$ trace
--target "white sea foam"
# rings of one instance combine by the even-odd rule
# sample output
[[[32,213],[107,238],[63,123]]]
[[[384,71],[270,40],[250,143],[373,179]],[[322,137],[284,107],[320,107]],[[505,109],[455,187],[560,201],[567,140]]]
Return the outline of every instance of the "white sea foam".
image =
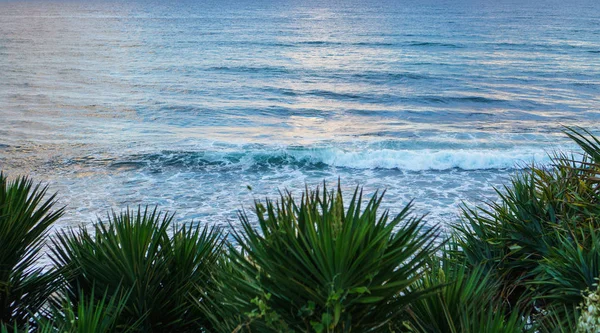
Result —
[[[323,163],[331,166],[361,169],[397,169],[414,171],[429,170],[445,170],[457,168],[467,170],[520,168],[533,163],[547,164],[549,160],[547,153],[542,150],[525,150],[521,149],[509,150],[396,150],[385,149],[377,150],[347,151],[339,149],[314,149],[316,150],[295,151],[287,152],[299,160],[307,160],[314,163]]]
[[[518,149],[449,149],[433,150],[429,149],[415,150],[373,149],[344,149],[335,147],[319,148],[306,148],[292,147],[276,149],[262,148],[257,149],[237,149],[226,151],[213,150],[190,152],[166,152],[146,158],[146,162],[153,166],[174,166],[198,168],[239,168],[246,169],[258,166],[273,168],[288,166],[336,167],[354,169],[391,169],[413,171],[462,169],[460,170],[514,169],[526,167],[534,163],[544,165],[550,161],[547,152],[540,148]]]

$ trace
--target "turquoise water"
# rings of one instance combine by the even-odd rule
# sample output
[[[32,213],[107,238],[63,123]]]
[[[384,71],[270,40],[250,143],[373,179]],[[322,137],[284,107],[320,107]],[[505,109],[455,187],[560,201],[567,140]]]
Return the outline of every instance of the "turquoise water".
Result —
[[[420,213],[429,212],[429,221],[447,223],[455,219],[460,202],[495,198],[492,188],[504,182],[510,174],[530,162],[547,163],[546,150],[572,148],[560,132],[560,125],[581,125],[597,131],[600,117],[600,4],[596,1],[462,1],[255,1],[235,0],[174,2],[126,1],[0,1],[0,167],[11,174],[30,173],[60,192],[61,202],[68,203],[68,213],[61,226],[90,222],[110,208],[118,209],[139,204],[158,204],[186,219],[221,225],[236,224],[235,210],[252,205],[253,199],[276,195],[279,188],[297,192],[325,181],[332,183],[340,177],[348,191],[360,183],[368,192],[387,188],[386,207],[396,211],[413,198]]]

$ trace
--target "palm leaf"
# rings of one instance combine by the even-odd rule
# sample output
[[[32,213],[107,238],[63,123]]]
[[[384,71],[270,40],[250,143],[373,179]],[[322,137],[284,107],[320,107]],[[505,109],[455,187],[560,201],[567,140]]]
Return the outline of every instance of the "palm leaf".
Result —
[[[0,243],[2,247],[0,254],[0,323],[21,326],[26,325],[31,319],[31,313],[37,313],[43,307],[47,299],[58,288],[56,272],[52,269],[39,266],[36,262],[40,257],[45,244],[45,239],[52,224],[62,216],[64,208],[53,210],[55,203],[55,195],[47,196],[47,188],[38,184],[34,185],[32,181],[25,177],[20,177],[10,182],[5,175],[0,172]]]
[[[386,329],[390,323],[403,314],[407,305],[433,291],[429,289],[410,291],[408,287],[418,279],[426,265],[426,259],[436,247],[435,239],[438,228],[425,228],[422,217],[410,217],[411,205],[407,205],[396,217],[390,218],[387,211],[377,214],[383,196],[376,193],[364,205],[362,191],[357,188],[346,207],[340,185],[336,190],[329,192],[325,186],[314,191],[306,191],[298,201],[288,192],[281,194],[279,201],[255,202],[256,225],[244,211],[239,214],[243,232],[233,233],[239,249],[233,248],[231,262],[242,275],[241,282],[255,286],[261,293],[256,301],[260,308],[250,313],[252,318],[266,319],[273,330],[285,325],[289,330],[341,331],[347,330],[374,331]]]
[[[128,325],[143,317],[140,327],[142,331],[159,330],[195,331],[206,325],[206,319],[194,302],[207,298],[206,291],[213,282],[210,277],[221,254],[223,239],[218,229],[191,225],[173,225],[173,215],[141,207],[136,211],[126,211],[120,214],[112,213],[107,222],[99,221],[95,226],[93,233],[84,228],[60,232],[53,241],[52,258],[67,282],[66,292],[72,300],[91,297],[99,301],[107,291],[109,295],[117,295],[119,289],[129,294],[118,325]]]

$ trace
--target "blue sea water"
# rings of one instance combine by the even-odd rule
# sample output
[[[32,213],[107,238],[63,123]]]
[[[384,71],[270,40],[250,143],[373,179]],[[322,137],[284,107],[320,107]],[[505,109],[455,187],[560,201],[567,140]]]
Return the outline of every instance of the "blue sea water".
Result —
[[[251,206],[254,199],[277,196],[278,190],[289,189],[296,193],[325,181],[332,185],[341,177],[345,191],[361,184],[369,194],[378,189],[387,189],[385,206],[396,212],[413,198],[419,213],[429,213],[429,222],[446,224],[455,220],[460,203],[496,198],[493,189],[530,162],[547,163],[547,151],[574,148],[561,133],[561,125],[582,125],[596,132],[600,127],[600,3],[596,0],[451,0],[387,0],[379,1],[293,0],[151,1],[0,1],[0,168],[12,175],[27,173],[49,184],[69,209],[59,227],[90,222],[110,209],[152,203],[177,213],[180,219],[236,227],[236,209]]]

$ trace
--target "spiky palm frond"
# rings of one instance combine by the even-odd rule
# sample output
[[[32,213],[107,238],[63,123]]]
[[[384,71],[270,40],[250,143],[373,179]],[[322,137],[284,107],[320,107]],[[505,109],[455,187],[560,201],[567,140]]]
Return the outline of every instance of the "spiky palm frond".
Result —
[[[423,277],[410,288],[416,290],[425,290],[431,288],[439,288],[435,293],[414,302],[409,306],[410,320],[409,328],[414,331],[420,332],[443,333],[447,332],[451,333],[470,332],[472,328],[485,323],[510,323],[515,327],[523,328],[524,323],[511,319],[505,322],[503,317],[508,311],[500,296],[501,283],[482,266],[469,267],[464,256],[452,242],[443,249],[440,257],[432,257]],[[488,316],[488,313],[499,313],[499,316]]]
[[[460,246],[471,265],[483,265],[502,282],[501,296],[514,308],[528,308],[535,312],[531,318],[541,321],[546,314],[558,315],[549,309],[563,308],[571,309],[580,302],[582,290],[593,287],[594,280],[600,273],[600,254],[598,246],[600,227],[600,180],[598,176],[600,169],[600,141],[589,132],[581,129],[566,128],[565,133],[579,145],[585,153],[581,156],[558,153],[552,155],[552,165],[548,167],[533,166],[515,177],[499,194],[499,201],[475,208],[464,207],[463,221],[455,229]],[[573,314],[565,313],[567,317]]]
[[[276,328],[268,324],[263,320],[265,316],[271,315],[266,308],[262,308],[262,313],[257,312],[257,308],[256,301],[260,299],[264,294],[259,285],[254,278],[250,278],[242,271],[238,269],[240,263],[233,263],[238,257],[234,254],[230,254],[222,259],[219,263],[219,268],[215,272],[212,280],[216,282],[211,286],[213,288],[208,292],[211,296],[202,302],[198,301],[197,305],[205,315],[210,324],[207,331],[216,333],[267,332],[277,332]],[[234,249],[231,251],[238,251]]]
[[[544,312],[533,318],[531,318],[531,321],[534,325],[535,332],[546,333],[566,333],[579,332],[577,329],[579,318],[581,314],[581,309],[577,306],[556,305],[547,307]],[[580,332],[584,333],[588,332]]]
[[[599,139],[589,131],[581,127],[565,127],[564,133],[572,140],[596,163],[600,163],[600,139]]]
[[[376,194],[363,206],[363,192],[357,188],[346,210],[340,188],[329,193],[324,185],[322,190],[306,191],[298,202],[290,193],[282,194],[278,203],[268,200],[263,204],[257,201],[255,208],[259,231],[246,213],[240,214],[243,231],[234,235],[241,250],[233,252],[235,257],[232,262],[244,273],[247,280],[254,280],[264,295],[254,300],[258,313],[272,323],[272,328],[284,323],[288,330],[326,332],[339,332],[353,330],[365,332],[383,330],[394,319],[404,313],[405,306],[432,291],[428,289],[411,292],[408,287],[417,280],[425,267],[428,256],[434,251],[437,228],[425,228],[421,217],[409,217],[411,205],[407,205],[396,217],[390,219],[387,211],[377,214],[383,195]]]
[[[11,181],[0,171],[0,244],[2,248],[0,252],[0,322],[8,325],[23,326],[31,321],[31,315],[37,313],[43,306],[48,298],[57,288],[57,276],[54,270],[39,266],[36,262],[40,256],[45,243],[45,238],[52,224],[63,215],[64,208],[53,210],[56,203],[55,195],[47,196],[47,188],[33,182],[24,176]]]
[[[145,318],[141,323],[140,329],[144,331],[194,331],[200,329],[205,322],[205,318],[194,304],[196,300],[207,299],[206,290],[212,282],[210,278],[221,252],[223,238],[217,229],[197,226],[173,226],[173,215],[163,214],[156,209],[152,210],[138,208],[137,212],[129,210],[118,215],[114,212],[107,222],[100,221],[95,226],[93,233],[84,228],[59,233],[54,242],[52,258],[68,282],[67,291],[72,299],[80,299],[82,293],[87,297],[94,297],[99,300],[105,292],[115,296],[118,290],[128,292],[129,296],[120,318],[120,325],[124,325],[140,318]]]
[[[542,259],[534,271],[537,279],[531,282],[532,286],[536,287],[536,298],[552,302],[559,302],[566,305],[575,306],[581,301],[583,291],[590,288],[595,289],[595,285],[600,274],[600,229],[596,229],[590,225],[584,230],[580,230],[575,234],[567,234],[557,233],[556,237],[561,243],[551,250],[549,254]],[[584,239],[577,235],[585,235]]]
[[[519,311],[512,312],[507,316],[503,308],[495,308],[494,306],[483,308],[478,310],[474,308],[475,304],[463,312],[461,323],[461,333],[518,333],[535,332],[528,325],[525,319],[521,315]]]
[[[16,325],[12,325],[12,329],[11,327],[10,329],[11,325],[8,325],[3,323],[1,324],[0,325],[0,333],[24,333],[29,332],[29,328],[30,327],[26,326],[23,328],[19,329]]]
[[[62,298],[59,306],[55,306],[50,310],[51,314],[51,319],[47,318],[42,318],[38,319],[38,328],[35,332],[44,333],[85,333],[92,332],[96,333],[127,332],[134,332],[143,318],[139,318],[138,322],[130,323],[123,327],[118,326],[119,318],[125,307],[129,296],[118,291],[116,295],[110,296],[105,293],[101,298],[95,298],[94,287],[90,296],[83,292],[78,293],[80,298],[76,301],[71,300],[68,296]]]

